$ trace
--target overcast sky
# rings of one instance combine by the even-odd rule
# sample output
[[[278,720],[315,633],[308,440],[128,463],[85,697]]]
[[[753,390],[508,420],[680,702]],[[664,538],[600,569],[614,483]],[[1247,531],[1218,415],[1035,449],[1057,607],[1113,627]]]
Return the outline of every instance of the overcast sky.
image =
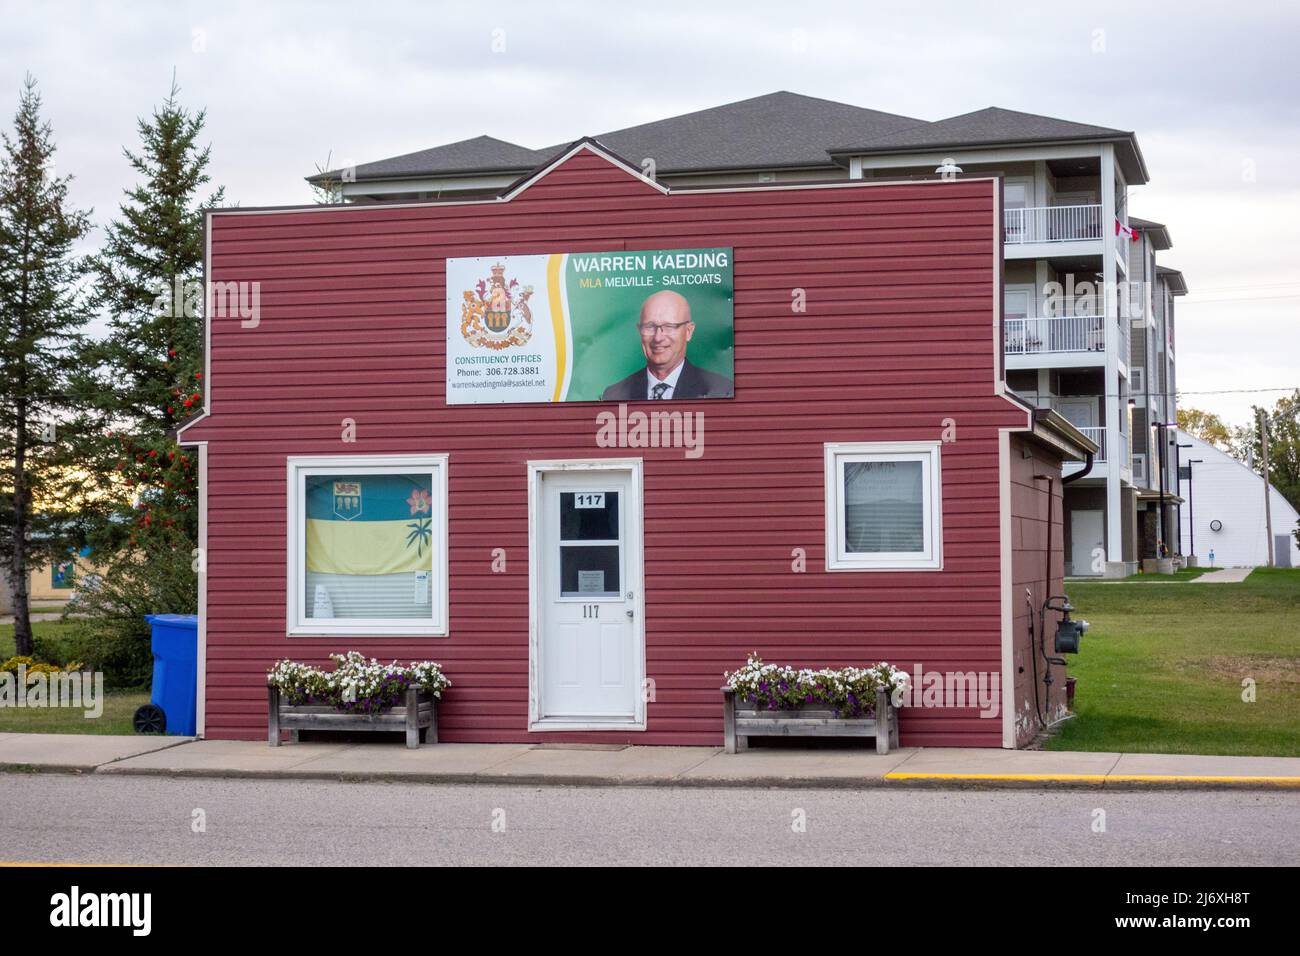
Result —
[[[122,190],[133,182],[121,146],[136,146],[136,119],[165,98],[174,68],[185,105],[207,108],[213,179],[240,205],[303,203],[312,198],[302,179],[332,155],[332,166],[374,160],[485,133],[535,148],[782,89],[931,120],[993,105],[1137,132],[1153,182],[1130,190],[1131,213],[1168,224],[1175,246],[1160,261],[1183,271],[1193,294],[1179,302],[1176,355],[1182,404],[1207,408],[1241,423],[1254,402],[1272,404],[1279,393],[1204,395],[1208,391],[1300,385],[1300,63],[1300,5],[1275,3],[1106,3],[996,6],[931,0],[882,12],[865,2],[623,3],[606,2],[209,3],[0,3],[0,118],[8,128],[25,70],[37,76],[59,147],[58,171],[75,175],[73,198],[101,224],[116,214]]]

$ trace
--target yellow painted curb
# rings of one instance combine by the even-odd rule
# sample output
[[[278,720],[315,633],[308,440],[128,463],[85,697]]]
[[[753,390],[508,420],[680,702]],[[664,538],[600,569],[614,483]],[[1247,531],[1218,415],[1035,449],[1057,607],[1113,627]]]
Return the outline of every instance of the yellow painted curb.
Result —
[[[133,864],[119,864],[52,862],[0,861],[0,868],[139,868],[143,865]]]
[[[1108,779],[1105,774],[1000,774],[897,772],[889,772],[884,775],[885,780],[968,780],[1022,782],[1035,782],[1052,781],[1101,783]]]

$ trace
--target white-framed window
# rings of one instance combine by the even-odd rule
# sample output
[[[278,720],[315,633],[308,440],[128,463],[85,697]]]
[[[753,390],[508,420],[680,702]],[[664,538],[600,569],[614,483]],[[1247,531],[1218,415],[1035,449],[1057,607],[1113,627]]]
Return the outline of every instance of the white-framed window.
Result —
[[[287,458],[287,634],[295,635],[393,636],[446,636],[448,632],[447,454],[419,455],[292,457]]]
[[[942,512],[940,442],[867,443],[826,443],[825,448],[826,549],[827,570],[937,570],[942,568]]]
[[[1145,392],[1144,381],[1144,368],[1140,366],[1136,366],[1130,369],[1130,394],[1137,394]]]

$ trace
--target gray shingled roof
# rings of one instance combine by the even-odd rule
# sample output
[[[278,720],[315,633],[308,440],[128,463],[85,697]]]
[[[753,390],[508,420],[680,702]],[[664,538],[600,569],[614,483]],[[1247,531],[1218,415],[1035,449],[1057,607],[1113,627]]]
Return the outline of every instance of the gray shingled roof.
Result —
[[[1132,227],[1148,234],[1155,249],[1159,251],[1172,248],[1172,242],[1166,224],[1156,222],[1129,215],[1128,224]]]
[[[593,136],[601,145],[635,165],[653,157],[657,174],[736,169],[810,167],[832,168],[848,154],[886,153],[1006,144],[1088,140],[1117,142],[1119,162],[1130,182],[1146,182],[1146,172],[1133,133],[997,108],[991,108],[932,122],[784,91],[778,92]],[[558,155],[569,143],[533,150],[486,135],[357,166],[357,181],[465,174],[527,173]],[[312,181],[339,177],[338,169],[308,178]]]
[[[1167,266],[1157,265],[1157,273],[1158,277],[1165,279],[1171,290],[1176,295],[1186,295],[1188,291],[1184,275],[1181,271]]]
[[[1128,145],[1128,149],[1121,149],[1119,157],[1126,176],[1131,181],[1145,182],[1148,177],[1132,132],[1062,120],[1050,117],[993,107],[928,123],[919,123],[892,133],[866,139],[841,138],[840,142],[847,145],[828,147],[831,155],[878,154],[951,148],[1090,140],[1103,141],[1119,141]]]
[[[354,170],[358,180],[402,178],[428,175],[479,174],[504,171],[515,172],[532,169],[550,158],[554,151],[536,151],[483,134],[477,137],[378,161],[358,165]],[[327,178],[338,179],[343,171],[333,170],[308,178],[313,181]]]
[[[605,148],[639,166],[646,157],[655,159],[657,174],[731,168],[834,167],[825,145],[847,138],[869,138],[917,124],[920,120],[780,90],[770,94],[594,136]],[[569,143],[533,150],[486,136],[356,166],[357,180],[494,172],[527,173],[565,150]],[[339,176],[338,170],[309,177],[312,181]]]
[[[646,158],[654,158],[659,173],[748,168],[833,167],[826,145],[855,135],[868,140],[923,122],[916,119],[780,90],[774,93],[594,136],[596,140],[613,152],[638,165]]]

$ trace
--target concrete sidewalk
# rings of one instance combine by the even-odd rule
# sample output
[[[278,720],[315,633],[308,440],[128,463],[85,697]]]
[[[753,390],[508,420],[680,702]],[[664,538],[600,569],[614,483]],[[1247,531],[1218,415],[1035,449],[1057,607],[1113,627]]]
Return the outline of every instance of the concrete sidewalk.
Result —
[[[1205,573],[1193,579],[1192,583],[1240,583],[1245,581],[1254,569],[1250,568],[1240,568],[1234,567]]]
[[[1191,788],[1300,789],[1300,758],[1273,758],[970,749],[902,749],[883,757],[867,750],[811,750],[759,748],[731,756],[711,747],[622,747],[442,744],[411,750],[397,743],[361,744],[300,743],[271,748],[263,742],[211,741],[172,737],[0,734],[0,771],[349,781],[596,786],[812,787],[859,789],[871,787],[988,787],[1150,789]]]

